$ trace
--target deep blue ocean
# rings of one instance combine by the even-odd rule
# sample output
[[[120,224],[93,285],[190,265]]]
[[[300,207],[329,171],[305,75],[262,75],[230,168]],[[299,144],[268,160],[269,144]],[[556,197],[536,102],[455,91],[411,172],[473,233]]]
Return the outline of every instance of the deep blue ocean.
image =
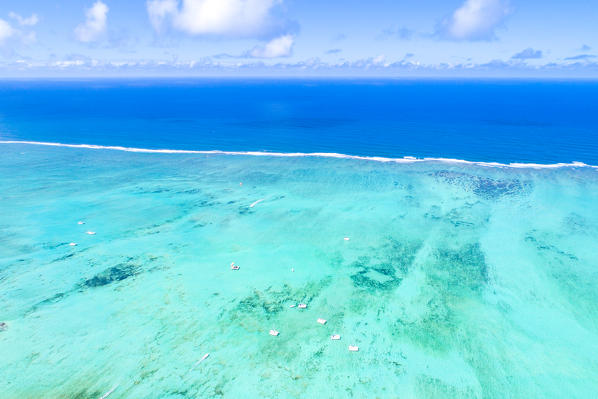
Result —
[[[0,83],[0,140],[19,140],[193,150],[302,152],[333,152],[354,155],[397,157],[405,156],[454,158],[477,161],[555,163],[576,161],[598,165],[598,82],[576,81],[495,81],[325,80],[155,80],[5,81]]]

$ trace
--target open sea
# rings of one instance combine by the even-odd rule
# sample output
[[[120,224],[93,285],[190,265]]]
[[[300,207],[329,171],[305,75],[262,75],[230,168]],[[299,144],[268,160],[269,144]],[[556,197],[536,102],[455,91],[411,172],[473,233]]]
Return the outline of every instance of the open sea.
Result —
[[[0,395],[1,399],[254,398],[595,398],[598,384],[598,82],[571,81],[203,80],[1,81],[0,88]]]

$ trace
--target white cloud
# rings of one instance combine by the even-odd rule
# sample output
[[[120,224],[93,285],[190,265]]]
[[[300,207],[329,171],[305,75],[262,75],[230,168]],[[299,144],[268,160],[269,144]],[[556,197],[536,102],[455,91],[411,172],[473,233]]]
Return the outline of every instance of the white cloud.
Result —
[[[257,46],[249,52],[249,56],[257,58],[268,58],[287,57],[291,55],[294,42],[294,39],[292,35],[285,35],[274,39],[264,45]]]
[[[97,0],[86,12],[86,21],[76,27],[75,34],[78,40],[82,42],[91,42],[96,40],[106,31],[106,26],[107,14],[109,10],[108,6],[100,0]]]
[[[282,0],[150,0],[147,3],[147,12],[154,27],[159,30],[167,20],[174,28],[192,35],[215,35],[241,37],[254,37],[263,35],[277,23],[273,19],[272,12],[276,5],[282,4]]]
[[[21,26],[32,26],[36,25],[39,21],[38,15],[34,14],[33,14],[29,17],[23,17],[20,15],[14,12],[10,12],[9,17],[16,20]]]
[[[51,64],[53,66],[60,68],[77,67],[86,65],[85,61],[81,60],[65,60],[63,61],[56,61]]]
[[[15,31],[11,26],[9,23],[2,19],[0,19],[0,44],[1,44],[8,38],[14,35]]]
[[[510,12],[508,0],[466,0],[452,15],[448,20],[444,21],[441,31],[443,35],[456,40],[486,40],[494,38],[495,34],[495,29],[504,19]]]
[[[151,22],[154,27],[158,31],[162,29],[162,25],[166,18],[176,14],[178,10],[178,4],[177,0],[152,0],[147,2],[147,11]]]

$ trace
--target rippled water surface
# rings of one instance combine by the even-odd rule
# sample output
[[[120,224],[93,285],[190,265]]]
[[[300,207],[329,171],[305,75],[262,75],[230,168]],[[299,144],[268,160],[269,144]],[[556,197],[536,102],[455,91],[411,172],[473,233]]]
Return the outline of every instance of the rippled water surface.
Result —
[[[2,144],[0,162],[0,322],[6,323],[0,336],[2,398],[98,398],[111,390],[110,398],[376,398],[591,398],[598,392],[598,264],[595,248],[598,237],[598,173],[594,168],[517,169],[435,162],[400,164],[351,159],[265,157],[193,154],[141,154],[117,151]],[[232,261],[241,267],[237,272],[229,269]],[[358,345],[359,352],[349,352],[348,345]],[[281,332],[277,337],[269,335],[270,328]],[[306,303],[306,310],[289,306]]]

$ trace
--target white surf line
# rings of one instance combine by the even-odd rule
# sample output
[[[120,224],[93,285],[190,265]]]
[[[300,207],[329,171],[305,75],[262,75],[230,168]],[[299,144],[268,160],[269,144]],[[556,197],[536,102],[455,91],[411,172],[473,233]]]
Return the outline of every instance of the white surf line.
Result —
[[[252,203],[249,207],[252,208],[259,203],[265,200],[266,199],[260,199]]]
[[[408,156],[401,158],[350,155],[337,153],[323,153],[319,152],[307,153],[298,152],[294,153],[248,151],[194,150],[151,149],[117,146],[106,146],[87,144],[71,144],[47,142],[4,140],[0,140],[0,144],[21,144],[47,146],[75,148],[103,150],[115,150],[128,152],[145,153],[178,154],[226,155],[264,156],[265,157],[315,157],[330,158],[351,159],[382,162],[403,163],[408,164],[426,162],[437,162],[472,165],[490,167],[529,169],[535,169],[573,167],[580,167],[598,169],[598,165],[589,165],[582,162],[561,163],[549,164],[527,163],[508,163],[473,161],[469,161],[460,159],[427,157],[419,158]]]
[[[107,392],[102,396],[98,399],[105,399],[110,395],[118,388],[119,384],[117,384],[114,386]]]

